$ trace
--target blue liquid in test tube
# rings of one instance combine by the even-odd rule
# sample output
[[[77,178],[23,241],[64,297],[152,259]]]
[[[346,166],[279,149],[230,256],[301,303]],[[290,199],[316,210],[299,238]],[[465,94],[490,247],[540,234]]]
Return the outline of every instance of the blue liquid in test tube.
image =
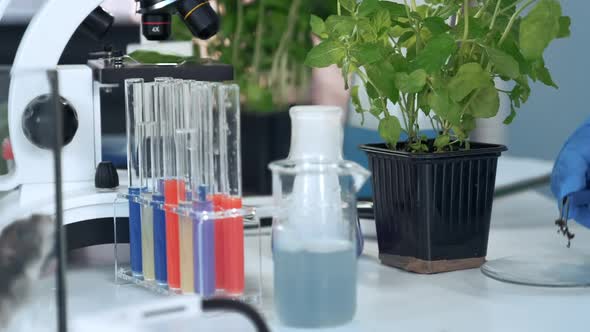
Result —
[[[126,121],[128,168],[129,208],[130,257],[131,263],[131,268],[133,276],[139,278],[143,277],[142,263],[141,226],[141,205],[136,201],[140,196],[141,192],[140,169],[140,137],[139,126],[143,120],[143,79],[126,79],[125,84],[126,112]]]
[[[166,242],[166,226],[165,211],[160,207],[164,202],[164,195],[152,195],[153,205],[154,235],[154,248],[155,270],[155,277],[158,284],[167,285],[167,265]]]
[[[141,205],[133,201],[132,198],[140,196],[140,188],[129,188],[129,193],[131,196],[129,203],[129,223],[130,245],[130,257],[132,274],[136,277],[142,277],[142,253],[141,230]]]

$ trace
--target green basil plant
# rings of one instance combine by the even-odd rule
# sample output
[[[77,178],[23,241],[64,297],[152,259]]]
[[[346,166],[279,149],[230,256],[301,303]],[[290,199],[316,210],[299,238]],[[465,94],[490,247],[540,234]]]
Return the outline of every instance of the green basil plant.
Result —
[[[469,149],[468,137],[475,128],[477,119],[495,117],[500,109],[500,94],[508,95],[511,111],[504,124],[512,123],[517,111],[530,95],[530,82],[539,81],[549,86],[557,87],[544,63],[543,55],[547,47],[553,40],[570,36],[570,18],[563,15],[559,0],[426,0],[424,5],[417,6],[415,0],[398,3],[376,0],[339,0],[337,15],[330,16],[325,20],[315,16],[310,17],[312,30],[322,41],[307,54],[306,65],[313,67],[324,67],[336,64],[341,69],[348,90],[351,74],[357,74],[365,88],[370,101],[368,109],[362,106],[359,97],[359,86],[350,87],[354,109],[362,115],[369,114],[379,120],[379,133],[391,149],[404,149],[411,152],[448,151],[459,149]],[[438,134],[433,142],[421,135],[418,120],[420,111],[428,118]],[[387,111],[388,102],[398,105],[402,116],[398,118]],[[402,131],[408,135],[408,142],[398,145]],[[502,85],[496,84],[499,80],[510,82]],[[497,86],[510,86],[503,91]]]

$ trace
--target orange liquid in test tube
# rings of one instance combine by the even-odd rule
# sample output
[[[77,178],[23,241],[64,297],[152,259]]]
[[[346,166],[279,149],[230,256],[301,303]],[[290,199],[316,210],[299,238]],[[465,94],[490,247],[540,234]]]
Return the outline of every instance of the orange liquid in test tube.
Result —
[[[183,181],[175,180],[166,180],[165,185],[166,222],[166,234],[167,256],[167,264],[168,284],[171,289],[180,289],[180,276],[179,227],[179,216],[171,210],[176,207],[177,207],[179,194],[185,195],[184,194],[185,188]],[[179,193],[179,190],[184,192]]]

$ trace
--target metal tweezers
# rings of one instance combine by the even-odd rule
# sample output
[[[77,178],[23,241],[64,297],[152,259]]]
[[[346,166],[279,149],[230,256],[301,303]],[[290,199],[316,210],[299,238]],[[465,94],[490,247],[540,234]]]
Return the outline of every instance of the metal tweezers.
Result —
[[[557,233],[563,234],[568,240],[567,248],[571,248],[571,241],[576,235],[570,231],[568,226],[570,206],[581,206],[590,205],[590,190],[585,190],[583,191],[577,192],[569,195],[565,198],[562,204],[560,211],[560,215],[559,219],[554,222],[559,228]]]

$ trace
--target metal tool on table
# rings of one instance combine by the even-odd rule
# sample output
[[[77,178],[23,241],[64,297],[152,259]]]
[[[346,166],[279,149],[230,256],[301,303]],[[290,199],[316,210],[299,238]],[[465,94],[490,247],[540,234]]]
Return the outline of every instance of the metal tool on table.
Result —
[[[481,270],[488,277],[505,282],[531,286],[552,287],[590,287],[590,254],[583,251],[574,250],[571,246],[571,242],[576,235],[569,230],[568,224],[572,207],[577,206],[590,206],[590,190],[585,190],[567,195],[560,210],[560,218],[554,223],[559,227],[558,232],[567,238],[567,246],[560,246],[550,255],[537,255],[507,257],[489,261],[482,266]]]

